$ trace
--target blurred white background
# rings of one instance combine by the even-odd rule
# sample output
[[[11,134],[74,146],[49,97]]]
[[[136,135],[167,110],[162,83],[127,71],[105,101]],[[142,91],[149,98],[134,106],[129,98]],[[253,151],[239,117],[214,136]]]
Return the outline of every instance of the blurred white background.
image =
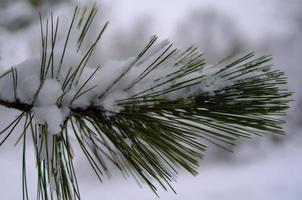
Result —
[[[286,136],[270,136],[239,141],[234,153],[229,153],[212,146],[208,150],[205,160],[201,162],[198,177],[193,177],[185,173],[180,174],[173,185],[177,195],[170,191],[166,192],[159,188],[160,199],[168,200],[302,200],[302,138],[301,134],[302,122],[302,95],[300,87],[302,83],[301,75],[302,71],[302,2],[298,0],[269,0],[265,1],[257,0],[249,1],[231,0],[227,1],[193,0],[156,0],[150,1],[128,0],[105,0],[100,2],[101,12],[99,16],[99,23],[110,19],[110,26],[98,50],[100,62],[110,59],[122,59],[136,54],[152,34],[158,34],[162,40],[168,38],[180,47],[186,47],[192,45],[198,46],[205,52],[205,56],[211,65],[228,56],[240,53],[255,51],[258,55],[263,54],[272,54],[274,66],[285,71],[289,82],[288,88],[294,92],[290,109],[286,118]],[[40,36],[38,18],[38,11],[42,11],[46,18],[52,10],[56,14],[64,17],[62,21],[72,14],[75,1],[61,0],[44,0],[42,4],[36,5],[39,0],[0,0],[0,72],[20,62],[30,56],[37,54],[40,49]],[[145,186],[141,187],[130,177],[125,180],[120,173],[114,171],[112,179],[104,178],[104,183],[98,183],[82,154],[76,154],[76,163],[83,200],[114,200],[125,199],[138,200],[142,199],[147,200],[159,199]],[[0,199],[5,199],[15,200],[22,199],[21,170],[21,146],[13,146],[19,133],[15,131],[11,138],[0,148]],[[35,167],[33,149],[29,147],[28,154],[29,176],[31,180],[31,190],[35,192],[36,182]],[[14,118],[17,112],[0,106],[0,129],[4,127]],[[81,5],[91,1],[78,0]]]

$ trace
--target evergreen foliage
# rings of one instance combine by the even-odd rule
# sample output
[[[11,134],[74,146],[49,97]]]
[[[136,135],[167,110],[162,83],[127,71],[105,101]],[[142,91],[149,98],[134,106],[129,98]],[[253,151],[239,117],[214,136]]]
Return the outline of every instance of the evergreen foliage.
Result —
[[[96,105],[83,108],[70,107],[71,113],[62,125],[60,134],[52,135],[48,133],[48,124],[35,124],[33,109],[35,98],[31,104],[22,103],[16,98],[16,102],[10,102],[0,99],[0,105],[21,110],[19,116],[0,133],[0,144],[4,143],[18,125],[24,120],[24,128],[17,142],[23,142],[23,199],[28,199],[28,179],[26,175],[26,141],[31,138],[35,147],[38,173],[38,199],[81,199],[73,162],[73,153],[69,137],[73,134],[96,175],[101,181],[103,175],[109,173],[108,162],[112,163],[125,174],[129,174],[146,183],[156,193],[154,180],[166,189],[174,179],[180,167],[196,176],[199,162],[202,158],[206,149],[201,141],[207,141],[227,149],[230,145],[234,145],[239,137],[248,137],[270,133],[283,134],[282,126],[284,122],[281,118],[285,113],[288,107],[290,92],[282,88],[286,83],[286,79],[283,73],[272,68],[270,56],[255,57],[253,53],[249,54],[238,59],[230,59],[210,67],[215,72],[208,75],[203,75],[183,81],[179,81],[193,73],[208,68],[201,54],[197,48],[191,47],[184,51],[173,49],[172,44],[166,48],[128,88],[134,87],[155,70],[164,68],[168,65],[173,66],[176,70],[156,80],[156,85],[140,92],[126,99],[119,100],[118,105],[124,108],[120,112],[111,113]],[[45,27],[41,19],[42,49],[40,84],[36,97],[39,93],[48,74],[55,78],[61,71],[55,72],[52,65],[54,57],[53,51],[55,47],[59,20],[55,21],[52,15]],[[76,7],[70,26],[67,30],[67,36],[65,46],[59,59],[63,62],[72,29],[76,29],[80,32],[78,40],[78,49],[83,48],[83,42],[98,10],[96,6],[82,13]],[[64,92],[68,91],[68,85],[77,84],[76,77],[87,64],[108,24],[107,22],[101,29],[92,45],[86,49],[86,53],[83,59],[74,72],[68,73],[64,81]],[[136,64],[145,62],[144,58],[158,38],[154,35],[145,47],[129,65],[129,70]],[[233,83],[221,88],[215,88],[210,91],[200,90],[190,91],[202,86],[208,86],[208,79],[218,79]],[[98,94],[99,100],[107,93],[129,72],[124,71],[105,92]],[[18,74],[16,68],[12,69],[1,75],[0,79],[6,76],[13,76],[16,81]],[[166,94],[172,94],[176,91],[188,94],[181,98],[166,98]],[[90,92],[81,88],[73,99]],[[56,103],[60,108],[62,98],[61,96]],[[13,88],[17,88],[18,82],[13,80]],[[50,40],[51,46],[46,47]],[[103,70],[99,66],[96,70]]]

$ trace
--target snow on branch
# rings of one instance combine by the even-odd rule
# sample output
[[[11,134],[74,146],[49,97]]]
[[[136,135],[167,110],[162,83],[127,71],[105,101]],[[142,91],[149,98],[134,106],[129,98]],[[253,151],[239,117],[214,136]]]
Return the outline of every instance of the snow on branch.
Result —
[[[249,137],[270,132],[282,134],[282,121],[279,117],[284,115],[288,105],[290,92],[279,87],[287,83],[283,73],[272,68],[269,55],[255,58],[253,53],[215,65],[206,65],[201,53],[196,47],[190,47],[184,51],[175,49],[169,41],[158,42],[156,36],[151,37],[149,42],[135,57],[120,61],[109,61],[103,65],[94,66],[90,60],[108,24],[104,24],[93,42],[86,35],[96,15],[98,8],[94,6],[82,13],[77,6],[63,42],[56,39],[60,26],[58,17],[55,21],[53,16],[45,23],[41,22],[42,51],[40,55],[26,60],[0,75],[0,105],[20,110],[20,115],[0,133],[1,144],[6,140],[20,122],[25,119],[23,132],[20,138],[25,146],[27,133],[31,133],[37,156],[38,184],[39,195],[43,200],[56,195],[57,199],[81,199],[72,162],[73,155],[69,137],[74,136],[99,179],[108,169],[106,162],[110,162],[125,173],[130,172],[147,184],[156,193],[156,189],[150,177],[166,188],[177,173],[177,167],[183,168],[193,174],[197,173],[196,169],[205,149],[201,141],[207,141],[224,148],[234,144],[239,137]],[[25,194],[28,188],[24,188]]]

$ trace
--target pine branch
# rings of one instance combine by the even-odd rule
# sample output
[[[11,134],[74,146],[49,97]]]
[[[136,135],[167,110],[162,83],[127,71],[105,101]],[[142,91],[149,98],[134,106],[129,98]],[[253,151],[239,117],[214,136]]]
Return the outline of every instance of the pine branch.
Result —
[[[207,66],[201,52],[196,47],[191,47],[184,51],[174,49],[168,41],[157,43],[157,37],[153,36],[144,48],[136,56],[123,63],[114,62],[107,66],[99,66],[93,70],[87,66],[108,24],[104,24],[94,41],[89,42],[87,34],[94,20],[98,9],[95,4],[91,9],[85,8],[82,13],[77,6],[61,49],[56,49],[59,19],[46,20],[46,27],[41,19],[41,36],[42,50],[40,59],[33,58],[0,75],[0,105],[18,110],[22,113],[0,133],[0,137],[4,137],[0,145],[10,136],[17,125],[25,118],[24,128],[17,142],[23,140],[23,164],[22,169],[23,199],[28,199],[26,168],[26,148],[27,132],[31,134],[36,154],[38,178],[38,197],[42,199],[81,199],[73,162],[72,145],[69,138],[72,133],[100,182],[105,174],[109,174],[108,163],[111,163],[126,174],[131,174],[137,179],[144,182],[156,193],[155,180],[165,189],[170,187],[180,167],[195,175],[206,148],[201,141],[207,141],[227,150],[240,137],[247,138],[268,133],[283,134],[282,126],[284,122],[281,117],[285,115],[288,107],[290,92],[284,88],[286,81],[284,73],[272,68],[270,55],[255,58],[253,53],[240,58],[220,63],[214,66]],[[33,76],[31,81],[38,81],[27,93],[25,75],[29,70]],[[70,48],[78,53],[71,58],[69,52]],[[12,88],[8,93],[4,88]],[[76,40],[70,39],[78,34]],[[37,65],[38,69],[30,68]]]

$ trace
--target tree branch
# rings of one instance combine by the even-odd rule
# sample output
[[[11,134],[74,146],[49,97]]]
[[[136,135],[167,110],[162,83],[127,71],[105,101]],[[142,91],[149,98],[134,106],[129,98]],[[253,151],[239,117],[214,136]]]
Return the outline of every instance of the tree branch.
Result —
[[[32,110],[33,105],[31,105],[19,102],[19,101],[14,102],[10,102],[2,100],[0,100],[0,105],[3,106],[4,106],[8,108],[13,108],[21,111],[30,112],[31,108]]]

